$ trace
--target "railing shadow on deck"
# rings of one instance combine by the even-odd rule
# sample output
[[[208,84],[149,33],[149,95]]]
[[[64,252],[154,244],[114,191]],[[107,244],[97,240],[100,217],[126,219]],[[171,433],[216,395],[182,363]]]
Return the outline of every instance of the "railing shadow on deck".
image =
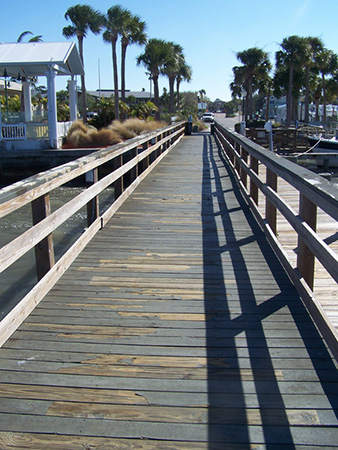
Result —
[[[203,149],[204,173],[202,203],[205,308],[207,317],[206,330],[208,355],[209,425],[209,448],[212,449],[214,440],[225,442],[240,442],[243,448],[250,449],[253,435],[260,427],[267,450],[274,449],[277,442],[291,448],[295,448],[283,396],[279,386],[277,371],[274,366],[262,321],[285,307],[289,310],[323,388],[333,408],[337,411],[338,396],[333,393],[332,383],[327,383],[325,371],[332,369],[332,373],[336,373],[335,367],[321,337],[309,316],[301,300],[267,241],[261,228],[253,216],[249,206],[241,193],[236,179],[220,150],[216,150],[219,161],[214,158],[215,144],[210,136],[205,136]],[[257,298],[252,284],[242,247],[253,242],[266,261],[270,272],[280,292],[263,301]],[[238,294],[240,313],[233,319],[231,310],[231,294],[224,281],[222,258],[224,251],[228,253]],[[231,216],[236,212],[226,198],[235,197],[244,213],[245,220],[253,236],[242,239],[236,236],[236,225]],[[251,405],[246,396],[245,380],[239,358],[248,358],[254,389],[258,404]],[[251,407],[259,409],[261,426],[249,420],[246,409]],[[236,337],[241,334],[245,335],[248,354],[236,344]],[[227,192],[223,187],[224,172],[226,177],[231,179],[233,189]],[[214,363],[216,356],[223,361],[224,377],[220,367],[215,367]],[[214,348],[215,338],[225,346]],[[219,242],[218,235],[227,243],[223,245]],[[222,224],[221,233],[215,221]],[[225,374],[230,368],[230,379]],[[238,425],[227,425],[235,420]],[[218,207],[213,207],[213,197]],[[215,292],[215,279],[218,287]],[[222,174],[218,165],[220,161]]]
[[[336,187],[323,178],[305,168],[291,162],[265,149],[241,135],[223,127],[216,122],[214,128],[215,138],[241,187],[243,194],[249,203],[253,213],[263,229],[270,243],[313,318],[334,356],[338,359],[338,331],[332,324],[315,294],[315,280],[324,275],[332,287],[338,281],[338,253],[325,242],[316,231],[317,225],[317,216],[320,210],[328,219],[330,228],[338,219],[338,191]],[[282,217],[297,241],[297,259],[294,264],[279,238],[279,228],[278,217]],[[298,194],[298,200],[297,205],[293,205],[288,196],[289,188]],[[315,270],[315,261],[319,262],[324,270],[320,273]],[[285,196],[280,184],[287,191]],[[284,184],[280,183],[282,179]]]

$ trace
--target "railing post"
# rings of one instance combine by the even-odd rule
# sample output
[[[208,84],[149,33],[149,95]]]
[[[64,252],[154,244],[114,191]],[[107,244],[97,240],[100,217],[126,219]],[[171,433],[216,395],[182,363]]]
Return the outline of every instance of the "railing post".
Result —
[[[298,242],[297,267],[303,277],[311,289],[313,291],[314,283],[314,278],[315,258],[313,254],[302,240],[299,237]],[[299,207],[299,212],[302,219],[316,232],[317,220],[317,206],[303,194],[300,192]]]
[[[138,174],[138,165],[136,164],[130,171],[130,181],[131,183],[137,178]],[[137,156],[138,152],[138,150],[136,146],[135,148],[131,150],[131,159],[133,159]]]
[[[274,234],[276,235],[277,233],[277,211],[275,206],[266,198],[266,219]],[[267,186],[271,187],[274,191],[277,191],[277,175],[272,171],[268,168],[267,167],[266,178],[266,182]]]
[[[45,238],[40,241],[35,247],[36,271],[38,280],[41,280],[46,273],[52,268],[55,262],[52,233]],[[45,194],[33,201],[32,202],[32,213],[33,225],[35,225],[45,218],[50,215],[51,211],[50,202],[50,198],[49,194]]]
[[[98,218],[99,214],[99,196],[95,196],[91,201],[87,203],[87,225],[88,227]],[[94,184],[99,181],[98,180],[98,169],[96,168],[92,170],[93,176],[93,184]]]
[[[240,177],[242,182],[246,189],[247,187],[247,174],[243,167],[241,165],[240,172]],[[246,164],[248,160],[248,153],[242,146],[241,149],[241,158]]]
[[[252,179],[250,179],[250,196],[257,206],[258,204],[258,191],[259,193],[258,187]],[[250,155],[250,167],[253,172],[255,172],[258,176],[259,172],[259,167],[258,160],[252,155]]]
[[[115,200],[122,194],[123,190],[123,176],[120,177],[120,178],[116,180],[113,184],[114,188],[114,196]],[[123,164],[123,155],[121,155],[113,159],[113,170],[115,170],[122,166]]]
[[[161,155],[162,151],[162,144],[161,147],[160,145],[156,151],[155,155],[155,159],[156,159]],[[163,134],[162,133],[157,136],[157,143],[161,141],[163,137]]]
[[[240,163],[237,157],[235,157],[235,169],[237,172],[240,177],[240,167],[241,169]],[[235,147],[237,154],[241,154],[241,145],[239,143],[235,142]]]

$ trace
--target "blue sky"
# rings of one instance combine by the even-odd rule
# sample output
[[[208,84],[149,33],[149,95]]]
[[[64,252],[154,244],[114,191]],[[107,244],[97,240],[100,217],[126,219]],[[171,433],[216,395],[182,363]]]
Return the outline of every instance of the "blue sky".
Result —
[[[338,0],[285,0],[278,2],[263,0],[213,0],[209,2],[202,0],[122,0],[114,2],[105,0],[96,1],[44,0],[19,0],[11,2],[7,0],[0,0],[1,19],[0,42],[15,42],[22,32],[27,30],[32,31],[34,35],[42,35],[45,42],[63,41],[62,28],[70,24],[63,16],[68,8],[78,3],[88,4],[104,13],[112,6],[118,4],[129,9],[132,13],[140,16],[147,24],[147,33],[149,38],[157,38],[175,42],[183,47],[187,62],[193,69],[193,80],[189,83],[182,83],[181,90],[197,91],[204,89],[211,100],[218,98],[225,100],[231,100],[229,85],[232,80],[232,67],[238,64],[236,53],[254,46],[264,48],[274,63],[274,55],[283,39],[292,35],[320,37],[328,48],[338,53]],[[84,43],[86,82],[88,91],[98,89],[99,85],[99,65],[101,89],[113,89],[111,47],[103,42],[102,37],[89,34]],[[136,67],[136,58],[142,51],[141,47],[133,46],[128,48],[127,57],[127,73],[126,88],[132,90],[150,89],[144,67]],[[58,77],[57,89],[65,89],[67,81],[67,77]],[[160,83],[161,90],[169,85],[164,77]],[[42,76],[40,83],[45,85],[45,80]]]

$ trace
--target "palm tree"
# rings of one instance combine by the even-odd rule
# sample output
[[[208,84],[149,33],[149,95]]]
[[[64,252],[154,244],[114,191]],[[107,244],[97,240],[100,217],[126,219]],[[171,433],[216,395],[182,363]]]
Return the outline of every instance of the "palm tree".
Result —
[[[158,109],[155,114],[156,119],[160,120],[159,88],[158,83],[158,79],[161,71],[170,57],[170,53],[171,51],[169,43],[163,40],[154,38],[148,41],[146,45],[144,53],[138,56],[137,61],[137,65],[143,64],[144,66],[151,75],[153,81],[154,87],[154,103]]]
[[[323,106],[323,121],[325,125],[326,119],[326,105],[327,101],[326,90],[326,76],[331,74],[332,75],[337,71],[338,65],[338,56],[332,51],[324,48],[319,52],[317,53],[316,58],[316,63],[321,75],[322,84]]]
[[[184,59],[179,61],[179,66],[178,71],[176,77],[176,86],[177,106],[178,111],[180,107],[180,90],[179,92],[180,87],[180,83],[184,80],[188,82],[190,82],[190,81],[192,77],[192,70],[190,66],[186,63]]]
[[[292,117],[292,106],[294,75],[295,70],[298,71],[305,65],[307,57],[307,39],[294,35],[284,39],[280,45],[282,49],[276,53],[276,63],[277,69],[281,67],[287,67],[289,72],[287,96],[287,115],[286,126],[290,126]]]
[[[184,60],[183,49],[181,46],[172,42],[169,42],[169,57],[164,66],[161,72],[168,77],[169,81],[169,93],[170,97],[169,112],[174,114],[174,94],[175,80],[178,74],[180,60]]]
[[[236,54],[237,59],[243,64],[240,69],[235,68],[233,69],[235,76],[237,70],[237,78],[240,78],[247,93],[247,115],[251,118],[253,110],[252,105],[252,97],[254,92],[258,89],[260,81],[268,74],[271,69],[271,64],[267,53],[261,49],[254,47]]]
[[[142,45],[146,44],[147,40],[147,36],[145,32],[146,28],[146,23],[140,19],[140,17],[135,15],[130,17],[122,31],[121,46],[121,95],[122,101],[125,101],[125,69],[126,53],[128,45],[135,44]]]
[[[305,69],[306,73],[305,78],[305,97],[304,101],[305,113],[304,119],[307,124],[309,121],[309,106],[310,100],[309,102],[310,94],[310,77],[311,71],[315,68],[316,60],[318,53],[322,51],[324,48],[323,42],[319,38],[315,37],[306,38],[307,47],[305,55]]]
[[[79,4],[68,8],[65,14],[65,18],[71,20],[72,25],[63,28],[63,36],[70,38],[76,36],[78,40],[79,52],[80,58],[84,68],[83,41],[89,30],[95,34],[100,33],[103,23],[103,15],[98,11],[93,9],[91,6]],[[83,122],[86,124],[87,120],[86,87],[85,86],[85,75],[81,75],[82,106],[82,112]]]
[[[117,59],[116,46],[119,36],[122,36],[127,24],[131,17],[130,11],[118,5],[115,5],[108,10],[105,22],[105,27],[106,29],[103,34],[103,40],[106,42],[111,44],[112,48],[113,74],[114,86],[115,120],[119,120],[119,100],[118,77],[118,70]]]
[[[30,31],[23,31],[25,32],[21,33],[17,40],[17,43],[21,43],[25,37],[29,35],[33,35],[34,34]],[[42,42],[42,35],[36,35],[38,36],[34,36],[29,39],[28,42]]]

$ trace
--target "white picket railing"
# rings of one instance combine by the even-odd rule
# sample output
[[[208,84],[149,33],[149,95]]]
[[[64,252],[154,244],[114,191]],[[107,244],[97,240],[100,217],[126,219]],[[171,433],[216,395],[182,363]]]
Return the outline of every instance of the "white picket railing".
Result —
[[[38,139],[49,139],[49,130],[48,123],[29,123],[25,124],[1,124],[1,140],[15,140]],[[72,123],[73,122],[57,122],[58,139],[64,137],[67,133]]]
[[[2,139],[7,140],[25,140],[26,138],[26,125],[24,124],[17,124],[5,125],[3,123],[1,127]]]

